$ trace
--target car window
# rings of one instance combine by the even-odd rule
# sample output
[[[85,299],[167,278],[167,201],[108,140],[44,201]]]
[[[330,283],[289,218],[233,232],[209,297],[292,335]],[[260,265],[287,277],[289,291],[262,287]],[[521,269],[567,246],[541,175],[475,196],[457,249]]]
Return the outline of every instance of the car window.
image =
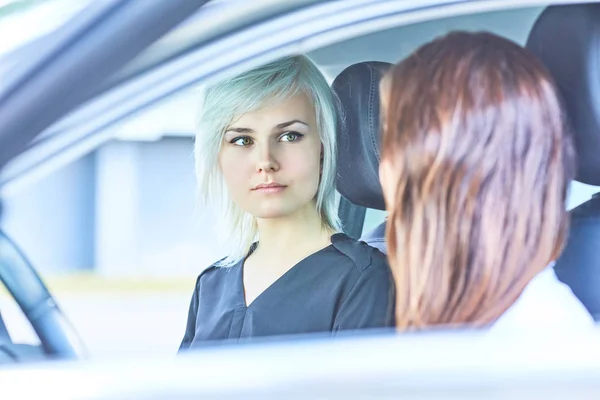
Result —
[[[95,357],[120,357],[144,354],[174,354],[182,336],[191,295],[196,278],[201,271],[224,254],[224,246],[213,234],[218,223],[210,209],[197,207],[193,156],[195,121],[198,109],[198,87],[183,93],[178,93],[110,128],[107,135],[81,150],[66,152],[57,162],[45,164],[26,179],[2,191],[3,207],[3,226],[26,252],[53,292]],[[366,60],[396,61],[424,42],[451,29],[486,29],[523,43],[540,7],[457,17],[421,23],[364,36],[313,51],[309,55],[331,80],[344,68],[355,62]],[[16,305],[8,305],[0,293],[0,311],[25,341],[33,336],[22,321],[15,323]],[[569,208],[586,201],[598,188],[574,183],[569,199]],[[369,232],[385,220],[386,211],[367,209],[362,234]],[[0,44],[7,51],[17,47],[17,41],[2,45],[10,20],[0,15]],[[80,2],[55,0],[54,4],[61,4],[64,19],[79,6]],[[39,1],[35,9],[47,3]],[[34,40],[28,36],[20,41]]]
[[[362,234],[364,235],[370,232],[382,223],[383,223],[387,215],[386,211],[368,208],[366,211]]]
[[[108,138],[96,147],[67,154],[58,162],[49,164],[21,182],[6,188],[3,193],[4,208],[3,227],[25,251],[33,264],[46,280],[62,308],[84,340],[93,356],[106,357],[140,354],[150,351],[156,354],[174,354],[183,334],[189,301],[196,277],[205,268],[222,257],[222,245],[214,236],[216,222],[210,210],[196,208],[196,200],[193,149],[193,133],[197,104],[196,90],[174,97],[113,127]],[[23,331],[26,324],[10,322]],[[14,307],[8,309],[9,318],[14,319]],[[26,221],[38,221],[34,230]]]
[[[569,188],[570,192],[567,201],[567,209],[572,209],[578,206],[591,198],[595,194],[600,192],[600,187],[598,186],[589,185],[574,181]]]

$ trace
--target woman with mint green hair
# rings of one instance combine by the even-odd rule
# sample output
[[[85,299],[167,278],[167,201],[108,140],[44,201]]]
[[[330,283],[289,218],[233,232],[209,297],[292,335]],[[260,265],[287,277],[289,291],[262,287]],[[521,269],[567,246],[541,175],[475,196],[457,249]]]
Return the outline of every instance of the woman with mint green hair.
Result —
[[[341,233],[337,210],[339,196],[335,189],[336,161],[336,134],[338,115],[336,99],[325,78],[313,63],[303,55],[281,59],[207,88],[203,94],[195,147],[196,171],[201,203],[217,213],[217,220],[229,250],[227,257],[207,268],[198,277],[190,306],[187,327],[180,349],[187,349],[211,340],[242,339],[264,336],[391,326],[393,322],[393,285],[385,257],[382,253]]]

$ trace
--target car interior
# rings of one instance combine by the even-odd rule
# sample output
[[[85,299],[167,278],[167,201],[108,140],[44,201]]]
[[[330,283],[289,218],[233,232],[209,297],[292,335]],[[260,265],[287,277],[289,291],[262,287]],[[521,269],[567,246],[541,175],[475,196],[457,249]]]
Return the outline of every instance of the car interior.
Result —
[[[596,186],[600,184],[600,105],[598,98],[600,87],[597,78],[597,61],[599,53],[597,42],[600,29],[600,4],[589,4],[564,7],[557,6],[546,9],[537,20],[531,31],[526,47],[540,58],[550,71],[561,91],[567,112],[573,127],[578,155],[578,170],[576,178],[580,182]],[[570,286],[574,293],[586,307],[596,321],[600,321],[600,260],[597,243],[600,238],[600,198],[597,194],[571,211],[571,225],[568,242],[561,256],[555,266],[555,271],[559,279]]]
[[[340,215],[346,231],[351,237],[360,238],[385,253],[385,206],[378,176],[380,155],[379,140],[379,81],[386,68],[426,42],[453,29],[487,30],[513,40],[535,53],[547,66],[561,90],[569,117],[574,129],[579,157],[578,182],[600,187],[600,104],[597,100],[600,95],[600,84],[596,78],[600,48],[596,45],[600,34],[600,4],[579,5],[526,8],[453,17],[398,27],[361,36],[317,49],[308,54],[329,78],[343,109],[338,140],[339,151],[337,187],[343,198],[340,208]],[[597,255],[597,243],[600,239],[600,196],[595,195],[572,210],[572,222],[567,246],[554,268],[559,279],[568,285],[596,320],[600,322],[600,259]],[[79,345],[45,287],[25,256],[3,233],[0,237],[0,251],[11,248],[11,256],[0,260],[0,271],[6,285],[27,287],[28,291],[13,290],[25,294],[18,299],[32,324],[37,324],[36,332],[40,334],[45,352],[70,356],[80,354]],[[185,41],[190,31],[198,33],[193,24],[187,23],[182,28],[163,37],[108,82],[115,87],[135,75],[150,70],[159,57],[171,58],[191,50]],[[13,345],[0,313],[0,355],[4,350],[10,359],[19,358],[19,352]],[[77,123],[77,115],[71,115],[46,131],[46,137],[59,136]],[[25,275],[15,276],[3,269],[5,259],[21,264]],[[193,119],[195,91],[191,91],[182,98],[191,104],[189,109],[181,110]],[[90,98],[106,89],[100,87],[88,93]],[[163,104],[158,103],[138,112],[145,113]],[[241,27],[245,20],[239,20]]]
[[[525,46],[540,58],[551,72],[561,90],[574,131],[579,157],[578,180],[589,185],[600,186],[600,110],[597,105],[597,92],[600,88],[595,77],[598,49],[594,42],[600,25],[600,5],[586,5],[549,7],[540,14],[532,28]],[[385,210],[378,172],[380,156],[379,143],[379,81],[383,72],[390,64],[379,61],[366,61],[349,66],[335,78],[332,85],[341,102],[346,122],[338,138],[339,155],[338,189],[343,196],[354,204],[377,210]],[[572,224],[567,245],[562,255],[555,265],[555,271],[560,280],[567,284],[596,320],[600,320],[600,261],[597,255],[596,239],[600,240],[600,195],[594,195],[591,199],[572,210]],[[370,231],[364,233],[361,239],[385,252],[385,220]]]

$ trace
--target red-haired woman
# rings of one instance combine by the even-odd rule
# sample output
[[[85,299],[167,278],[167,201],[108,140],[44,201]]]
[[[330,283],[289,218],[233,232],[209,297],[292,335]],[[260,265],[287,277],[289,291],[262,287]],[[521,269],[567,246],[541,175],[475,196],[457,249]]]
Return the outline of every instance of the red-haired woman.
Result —
[[[380,174],[389,215],[386,235],[389,258],[396,284],[396,325],[400,331],[438,327],[503,327],[520,331],[531,327],[550,328],[579,328],[593,325],[591,317],[569,289],[557,280],[551,266],[562,250],[568,226],[568,214],[565,208],[567,189],[575,170],[575,157],[572,140],[556,90],[550,75],[538,60],[517,44],[488,33],[454,32],[425,45],[386,73],[381,85],[383,135]]]

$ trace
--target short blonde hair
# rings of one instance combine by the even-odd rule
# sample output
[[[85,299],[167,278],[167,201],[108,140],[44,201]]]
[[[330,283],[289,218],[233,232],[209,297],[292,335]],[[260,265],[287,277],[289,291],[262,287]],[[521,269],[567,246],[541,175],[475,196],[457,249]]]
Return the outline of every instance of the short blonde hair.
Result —
[[[229,255],[218,264],[224,266],[231,266],[245,257],[258,234],[256,218],[236,205],[230,197],[219,166],[218,157],[225,131],[235,117],[264,107],[302,92],[309,96],[315,107],[317,125],[323,149],[322,174],[316,198],[316,208],[325,226],[334,231],[338,231],[340,226],[338,215],[339,196],[335,189],[336,163],[336,132],[338,120],[338,102],[325,78],[315,65],[305,56],[293,56],[284,58],[239,75],[229,80],[221,82],[204,90],[202,97],[195,144],[196,173],[200,203],[212,207],[217,213],[220,233],[229,245]]]

